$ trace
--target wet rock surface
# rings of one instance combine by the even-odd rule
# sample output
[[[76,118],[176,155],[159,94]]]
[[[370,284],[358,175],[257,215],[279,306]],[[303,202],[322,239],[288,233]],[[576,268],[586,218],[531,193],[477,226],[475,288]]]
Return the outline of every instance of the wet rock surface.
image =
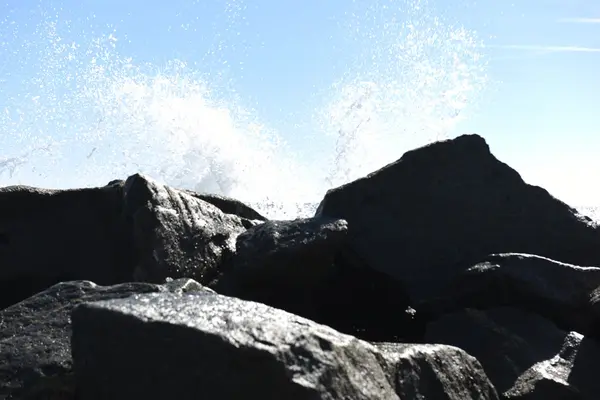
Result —
[[[477,361],[458,348],[440,345],[406,345],[394,343],[385,344],[383,352],[373,345],[311,321],[265,305],[214,294],[188,295],[135,295],[127,299],[86,304],[77,307],[73,314],[73,335],[72,344],[77,382],[81,385],[80,397],[87,399],[129,399],[135,396],[147,399],[173,398],[184,399],[208,398],[229,399],[253,398],[272,399],[388,399],[420,398],[461,399],[470,394],[482,399],[497,399],[497,394]],[[164,385],[165,376],[169,376],[169,385]],[[120,359],[119,365],[114,364],[115,357]],[[160,366],[154,360],[161,359]]]
[[[57,396],[73,396],[75,389],[72,377],[72,363],[70,343],[71,332],[70,313],[77,305],[86,302],[127,297],[137,293],[209,291],[190,279],[180,279],[161,285],[146,283],[128,283],[111,286],[99,286],[89,281],[76,281],[59,283],[32,297],[12,306],[0,311],[0,398],[20,399],[25,398],[61,398]]]
[[[600,232],[598,225],[538,187],[526,184],[516,171],[495,158],[481,136],[467,135],[412,150],[391,164],[363,178],[327,192],[314,217],[285,221],[271,221],[237,199],[169,187],[138,174],[100,188],[52,190],[20,186],[0,188],[0,399],[68,399],[171,398],[244,399],[249,398],[334,399],[599,399],[600,385],[594,374],[598,370],[600,330]]]

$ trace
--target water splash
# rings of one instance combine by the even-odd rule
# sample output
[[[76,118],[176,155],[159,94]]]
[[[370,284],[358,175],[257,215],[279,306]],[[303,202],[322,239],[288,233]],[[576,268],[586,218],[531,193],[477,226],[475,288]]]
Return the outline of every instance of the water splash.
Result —
[[[331,93],[335,94],[320,116],[321,130],[336,137],[337,147],[329,169],[328,182],[333,186],[355,179],[397,159],[402,152],[410,148],[450,137],[456,124],[463,118],[465,109],[474,102],[487,84],[487,62],[481,51],[482,43],[473,32],[444,20],[425,0],[405,1],[381,0],[370,2],[355,2],[347,24],[350,40],[361,43],[364,50],[355,63],[341,79],[333,85]]]
[[[0,75],[0,119],[0,184],[25,184],[48,187],[78,187],[104,184],[113,179],[141,172],[174,186],[224,194],[249,202],[271,217],[291,217],[310,214],[313,208],[305,204],[317,202],[328,188],[356,178],[398,158],[408,148],[448,135],[470,101],[486,85],[485,64],[475,34],[461,27],[456,27],[436,16],[425,1],[354,2],[345,24],[349,39],[358,44],[355,61],[329,90],[315,112],[318,130],[313,136],[312,147],[320,158],[311,158],[311,146],[303,153],[289,147],[277,132],[257,119],[253,110],[244,107],[230,86],[223,90],[222,75],[208,74],[180,60],[172,60],[161,66],[135,62],[118,51],[119,38],[114,28],[83,43],[77,32],[72,33],[69,21],[45,14],[31,37],[18,42],[19,27],[7,19],[0,23],[2,54],[13,54],[5,62],[14,64],[3,70],[29,72],[21,77]],[[226,4],[237,19],[245,8],[239,1]],[[227,44],[219,35],[214,52]]]

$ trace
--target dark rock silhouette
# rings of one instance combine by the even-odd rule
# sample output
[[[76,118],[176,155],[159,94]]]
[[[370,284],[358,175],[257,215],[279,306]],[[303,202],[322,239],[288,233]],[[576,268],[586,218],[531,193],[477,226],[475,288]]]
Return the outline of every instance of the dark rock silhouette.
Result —
[[[600,366],[600,345],[576,332],[566,332],[558,328],[550,321],[538,315],[512,308],[497,308],[484,311],[474,310],[466,310],[446,315],[429,325],[424,340],[456,346],[465,350],[481,362],[486,373],[504,398],[517,399],[541,398],[552,399],[595,399],[600,391],[600,383],[595,372]]]
[[[465,135],[452,140],[437,142],[406,153],[397,161],[365,177],[329,191],[319,206],[317,216],[345,219],[348,223],[349,246],[372,267],[404,281],[414,301],[419,301],[437,292],[433,276],[442,284],[455,273],[478,262],[489,254],[500,253],[523,253],[540,255],[555,260],[585,266],[600,265],[600,232],[591,220],[552,196],[542,188],[526,184],[517,172],[494,157],[484,139],[477,135]]]
[[[52,190],[21,186],[0,187],[0,307],[4,308],[37,293],[58,282],[72,280],[90,280],[101,285],[109,285],[132,280],[132,267],[133,263],[132,238],[123,227],[121,213],[123,208],[122,191],[117,185],[98,188],[69,190]]]
[[[495,158],[481,136],[467,135],[410,151],[395,162],[365,177],[327,192],[314,217],[287,221],[271,221],[237,199],[173,188],[138,174],[95,189],[51,190],[20,186],[0,188],[0,399],[66,399],[77,400],[134,398],[281,399],[570,399],[593,400],[600,398],[600,381],[594,378],[600,358],[600,231],[598,225],[538,187],[526,184],[517,172]]]
[[[580,267],[533,255],[509,253],[489,256],[460,274],[438,293],[438,299],[422,305],[421,309],[429,308],[431,314],[445,314],[457,309],[472,308],[486,309],[504,306],[515,306],[536,313],[549,319],[562,329],[569,331],[573,330],[593,337],[600,338],[597,328],[600,324],[600,317],[598,305],[598,294],[600,287],[600,267]]]

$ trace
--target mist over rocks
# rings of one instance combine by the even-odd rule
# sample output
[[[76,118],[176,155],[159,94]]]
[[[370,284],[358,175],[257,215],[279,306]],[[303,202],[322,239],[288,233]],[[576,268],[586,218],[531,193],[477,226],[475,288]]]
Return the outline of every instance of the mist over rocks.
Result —
[[[476,135],[466,135],[409,151],[398,160],[361,179],[328,191],[314,217],[271,221],[237,199],[169,187],[139,173],[99,188],[52,190],[24,186],[0,187],[0,399],[56,399],[147,398],[204,398],[377,399],[598,399],[600,392],[592,371],[597,370],[600,327],[597,316],[600,281],[600,233],[599,226],[541,188],[526,184],[514,170],[494,157],[484,139]]]

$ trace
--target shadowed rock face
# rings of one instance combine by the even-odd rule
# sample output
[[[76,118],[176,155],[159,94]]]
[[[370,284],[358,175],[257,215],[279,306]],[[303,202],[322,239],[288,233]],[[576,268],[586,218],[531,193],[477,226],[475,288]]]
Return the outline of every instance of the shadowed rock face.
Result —
[[[222,269],[230,260],[235,250],[235,237],[258,222],[233,214],[227,214],[211,204],[179,190],[173,189],[136,174],[123,181],[111,181],[106,187],[69,190],[51,190],[20,186],[0,187],[0,308],[6,307],[45,289],[58,282],[73,280],[90,280],[103,285],[117,284],[135,280],[162,283],[167,278],[192,277],[205,284],[215,283]],[[250,208],[236,205],[238,201],[219,196],[219,205],[233,212],[241,210],[241,215],[260,216]]]
[[[134,254],[131,250],[132,238],[124,227],[120,216],[123,208],[121,188],[114,186],[98,188],[70,190],[51,190],[22,186],[0,187],[0,308],[4,307],[26,298],[60,281],[84,279],[107,285],[131,280],[131,276]]]
[[[504,398],[517,399],[595,399],[600,391],[600,382],[597,378],[596,373],[600,357],[600,346],[596,341],[589,339],[578,333],[563,331],[550,321],[538,315],[512,308],[503,307],[482,311],[469,309],[444,316],[429,325],[424,340],[458,346],[481,361],[485,371]]]
[[[526,184],[517,172],[494,157],[484,139],[476,135],[465,135],[452,140],[438,142],[406,153],[397,161],[363,178],[329,191],[318,207],[317,216],[345,219],[348,223],[349,246],[372,267],[404,281],[414,300],[435,294],[432,276],[439,277],[441,284],[452,274],[476,263],[489,254],[500,253],[524,253],[540,255],[556,260],[584,266],[600,265],[600,232],[591,220],[552,196],[542,188]]]
[[[583,267],[559,262],[546,258],[533,255],[509,253],[489,256],[460,274],[439,291],[436,299],[421,305],[420,310],[429,309],[432,314],[442,315],[458,309],[471,308],[487,309],[503,306],[514,306],[536,313],[553,321],[558,326],[566,330],[573,330],[600,339],[600,309],[598,303],[598,295],[600,287],[600,267]]]
[[[99,188],[55,191],[28,187],[0,187],[0,399],[117,399],[121,398],[316,399],[569,399],[598,400],[600,389],[595,371],[599,370],[600,233],[596,225],[540,188],[525,184],[514,170],[497,160],[479,135],[467,135],[407,152],[401,159],[368,176],[327,192],[315,217],[285,221],[270,221],[236,199],[172,188],[137,174]]]

